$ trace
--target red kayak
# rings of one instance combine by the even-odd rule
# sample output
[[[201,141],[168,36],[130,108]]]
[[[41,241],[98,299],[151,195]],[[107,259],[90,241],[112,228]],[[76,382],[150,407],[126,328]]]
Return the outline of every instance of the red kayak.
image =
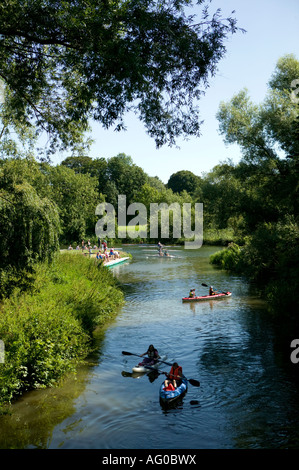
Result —
[[[207,295],[190,297],[186,297],[182,298],[182,301],[185,302],[204,301],[205,300],[214,300],[226,297],[230,297],[232,295],[231,292],[222,292],[217,294],[211,295]]]

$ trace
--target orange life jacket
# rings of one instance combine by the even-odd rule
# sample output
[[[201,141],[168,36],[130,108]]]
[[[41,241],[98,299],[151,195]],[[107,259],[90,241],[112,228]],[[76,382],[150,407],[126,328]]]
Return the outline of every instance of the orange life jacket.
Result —
[[[174,366],[172,366],[169,376],[170,379],[174,379],[177,380],[181,378],[182,372],[182,368],[183,367],[179,366],[175,369],[172,367]]]

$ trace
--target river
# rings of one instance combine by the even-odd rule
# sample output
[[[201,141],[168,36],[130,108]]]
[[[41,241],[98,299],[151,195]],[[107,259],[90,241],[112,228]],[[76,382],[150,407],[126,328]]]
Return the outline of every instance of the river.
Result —
[[[60,387],[27,393],[13,405],[11,414],[0,418],[0,449],[29,449],[250,449],[299,448],[299,419],[298,380],[299,364],[292,364],[290,359],[291,349],[292,331],[281,332],[269,313],[266,304],[245,280],[209,265],[209,255],[220,248],[204,247],[198,250],[186,250],[182,247],[169,247],[170,258],[157,258],[155,248],[143,246],[123,247],[132,253],[133,260],[111,269],[124,287],[126,301],[115,320],[98,336],[96,351],[87,364],[65,380]],[[137,354],[145,352],[152,343],[168,361],[178,360],[186,377],[200,380],[200,388],[190,385],[184,398],[176,407],[166,410],[160,406],[158,391],[164,375],[132,377],[132,366],[138,362],[138,357],[121,355],[123,350]],[[180,299],[189,293],[189,288],[196,288],[196,294],[204,294],[208,291],[201,283],[212,284],[217,290],[230,290],[233,296],[219,300],[186,304]],[[167,371],[171,368],[164,364],[161,369]]]

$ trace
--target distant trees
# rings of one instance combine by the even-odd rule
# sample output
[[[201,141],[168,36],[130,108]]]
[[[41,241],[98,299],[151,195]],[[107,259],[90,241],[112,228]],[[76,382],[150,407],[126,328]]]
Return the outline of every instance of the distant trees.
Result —
[[[187,191],[188,193],[193,194],[199,187],[201,182],[201,178],[190,171],[186,170],[181,170],[171,175],[167,183],[167,187],[177,194],[183,191]]]
[[[98,192],[98,181],[96,177],[92,177],[87,174],[77,174],[72,170],[61,165],[54,167],[44,163],[40,171],[47,173],[47,181],[49,196],[53,202],[57,205],[61,224],[60,243],[67,243],[80,240],[85,237],[87,233],[93,234],[96,221],[95,208],[101,199]]]
[[[98,184],[97,188],[99,193],[103,195],[106,201],[112,204],[117,208],[118,194],[126,195],[128,206],[134,200],[134,195],[148,180],[148,176],[141,168],[134,164],[132,158],[123,153],[106,160],[103,158],[93,159],[90,157],[67,157],[60,165],[72,169],[77,173],[85,174],[97,179]]]

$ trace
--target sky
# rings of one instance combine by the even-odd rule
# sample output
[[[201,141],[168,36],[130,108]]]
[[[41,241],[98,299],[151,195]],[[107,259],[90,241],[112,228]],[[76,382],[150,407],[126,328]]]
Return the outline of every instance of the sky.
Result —
[[[227,50],[225,57],[219,62],[216,76],[210,79],[210,86],[199,103],[200,113],[200,120],[204,120],[201,130],[201,138],[180,139],[176,142],[179,148],[166,146],[157,149],[154,140],[147,135],[144,127],[137,117],[131,115],[125,116],[126,131],[117,132],[102,129],[99,124],[92,125],[91,137],[95,140],[89,152],[89,157],[107,159],[122,153],[131,156],[134,163],[142,168],[150,176],[158,176],[165,184],[173,173],[182,170],[188,170],[200,176],[209,171],[216,165],[230,159],[236,164],[242,156],[238,145],[226,145],[218,129],[219,125],[216,116],[221,101],[227,102],[242,89],[246,87],[253,102],[258,103],[263,101],[267,92],[267,84],[274,71],[278,59],[286,54],[294,54],[299,60],[299,0],[212,0],[210,8],[211,13],[221,8],[223,17],[230,16],[234,9],[237,20],[237,26],[246,30],[245,34],[239,32],[233,35],[225,43]],[[54,163],[60,163],[65,157],[57,156]]]

